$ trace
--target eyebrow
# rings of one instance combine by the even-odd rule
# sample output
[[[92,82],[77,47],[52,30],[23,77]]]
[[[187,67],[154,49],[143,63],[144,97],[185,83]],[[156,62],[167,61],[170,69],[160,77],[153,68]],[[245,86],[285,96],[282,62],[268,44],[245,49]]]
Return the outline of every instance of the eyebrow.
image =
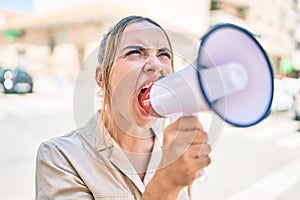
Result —
[[[131,45],[129,46],[124,47],[121,51],[122,52],[128,49],[137,49],[142,51],[148,49],[142,46],[136,45]],[[171,53],[171,50],[169,48],[165,47],[158,49],[158,52],[162,52],[167,51]]]
[[[132,45],[124,47],[121,51],[122,52],[128,49],[134,49],[145,50],[145,48],[141,46],[135,45]]]
[[[161,48],[157,51],[162,52],[167,51],[171,53],[172,53],[170,49],[165,47]]]

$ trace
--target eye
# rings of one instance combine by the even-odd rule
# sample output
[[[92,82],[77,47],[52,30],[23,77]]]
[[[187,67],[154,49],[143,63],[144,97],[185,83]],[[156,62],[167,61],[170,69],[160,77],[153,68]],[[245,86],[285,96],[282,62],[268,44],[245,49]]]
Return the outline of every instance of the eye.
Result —
[[[135,55],[142,55],[142,52],[139,50],[132,50],[128,52],[124,55],[126,56]]]
[[[168,57],[166,58],[170,59],[172,58],[172,54],[169,52],[161,52],[160,54],[159,52],[159,57]]]

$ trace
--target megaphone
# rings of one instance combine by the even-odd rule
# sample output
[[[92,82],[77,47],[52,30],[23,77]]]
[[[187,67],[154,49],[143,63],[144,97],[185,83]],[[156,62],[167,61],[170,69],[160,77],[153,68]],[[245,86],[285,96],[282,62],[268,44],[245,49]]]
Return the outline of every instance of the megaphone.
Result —
[[[142,106],[153,116],[158,117],[168,117],[176,113],[180,113],[183,115],[189,115],[203,111],[213,111],[228,123],[235,126],[244,127],[252,126],[263,120],[269,114],[273,96],[273,74],[270,62],[263,48],[250,32],[243,28],[233,24],[220,24],[211,28],[202,38],[198,52],[197,59],[188,66],[181,70],[156,81],[144,94]]]

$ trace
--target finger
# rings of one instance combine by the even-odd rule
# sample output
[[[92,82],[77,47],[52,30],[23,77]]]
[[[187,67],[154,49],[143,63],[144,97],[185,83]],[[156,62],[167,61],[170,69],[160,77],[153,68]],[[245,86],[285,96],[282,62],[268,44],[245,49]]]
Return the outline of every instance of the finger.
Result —
[[[192,145],[189,149],[187,153],[188,155],[189,153],[189,157],[196,159],[202,159],[204,157],[209,155],[211,151],[211,146],[209,144],[205,143],[200,145],[199,144],[195,145]]]
[[[166,133],[169,135],[165,135],[164,144],[164,146],[168,145],[172,143],[181,146],[190,146],[191,144],[195,145],[196,144],[200,144],[207,143],[208,139],[208,135],[206,132],[197,130],[189,131],[181,131],[177,130],[179,131],[173,131],[173,133]]]
[[[211,162],[211,160],[209,156],[206,156],[201,159],[196,159],[194,163],[195,167],[199,170],[203,169],[203,168],[208,166]]]
[[[190,130],[196,130],[198,129],[203,130],[203,128],[202,124],[201,124],[196,116],[183,116],[175,121],[174,123],[169,125],[166,129],[169,129],[170,131],[175,130],[189,131]]]
[[[178,131],[177,135],[176,136],[173,141],[178,141],[179,143],[183,143],[193,145],[207,143],[208,139],[208,134],[206,132],[197,130],[193,130],[189,131]]]
[[[208,140],[208,136],[207,132],[200,130],[200,131],[198,130],[195,135],[193,140],[192,144],[199,144],[206,143]]]
[[[202,145],[199,152],[198,153],[198,159],[202,159],[204,158],[210,154],[212,150],[210,145],[206,143]]]
[[[178,129],[183,131],[198,130],[203,130],[203,128],[199,121],[198,117],[194,116],[184,116],[186,117],[182,117],[180,121],[178,121],[179,125]]]

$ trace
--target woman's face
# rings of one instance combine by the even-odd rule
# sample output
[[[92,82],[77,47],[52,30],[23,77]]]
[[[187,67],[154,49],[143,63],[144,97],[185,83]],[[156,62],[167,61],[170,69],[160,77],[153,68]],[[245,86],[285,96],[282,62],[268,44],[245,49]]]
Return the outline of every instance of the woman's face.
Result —
[[[145,110],[141,105],[139,101],[141,98],[142,90],[148,87],[150,83],[152,83],[158,80],[160,76],[164,76],[170,74],[172,71],[172,55],[168,41],[163,31],[158,27],[146,21],[129,24],[125,29],[122,36],[120,45],[117,51],[117,55],[112,67],[110,82],[112,93],[112,110],[115,121],[120,128],[127,130],[129,126],[136,126],[144,128],[150,127],[154,120]]]

